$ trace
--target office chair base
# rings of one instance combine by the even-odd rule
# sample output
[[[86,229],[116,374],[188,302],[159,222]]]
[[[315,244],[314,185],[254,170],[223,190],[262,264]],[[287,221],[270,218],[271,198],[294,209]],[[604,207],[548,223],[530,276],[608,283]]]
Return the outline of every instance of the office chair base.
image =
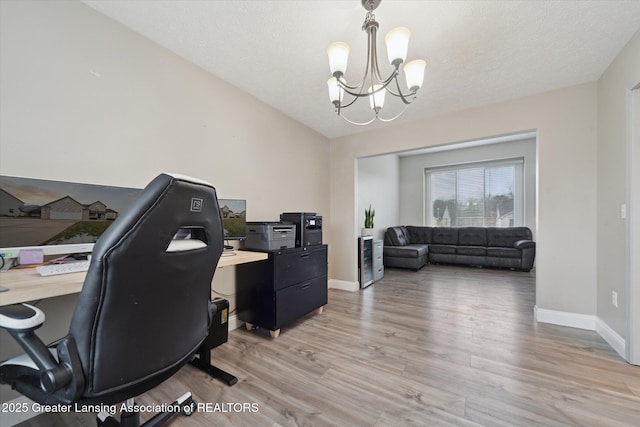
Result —
[[[169,405],[175,410],[171,410],[157,414],[143,424],[140,424],[140,412],[136,411],[122,411],[120,418],[120,422],[107,412],[102,412],[98,414],[96,419],[98,427],[156,427],[161,426],[170,421],[174,416],[180,412],[189,417],[194,411],[196,404],[192,397],[191,393],[187,392]],[[135,402],[131,399],[126,402],[126,407],[135,407]]]
[[[238,382],[238,378],[231,374],[221,369],[214,366],[209,362],[206,361],[199,358],[196,358],[189,362],[193,366],[199,369],[208,374],[213,378],[218,380],[228,385],[228,386],[232,386]]]

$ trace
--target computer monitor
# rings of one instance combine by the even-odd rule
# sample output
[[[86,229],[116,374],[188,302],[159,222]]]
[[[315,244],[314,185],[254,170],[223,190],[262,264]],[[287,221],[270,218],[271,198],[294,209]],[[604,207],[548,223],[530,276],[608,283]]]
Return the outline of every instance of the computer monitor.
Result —
[[[5,270],[11,266],[23,249],[40,249],[45,256],[91,253],[94,244],[100,236],[116,218],[124,212],[139,195],[141,189],[35,179],[0,175],[0,255],[3,259],[0,267]]]
[[[238,199],[218,199],[218,202],[223,222],[224,230],[224,236],[225,240],[241,240],[246,238],[246,200]]]
[[[96,241],[114,220],[124,212],[140,194],[141,189],[26,178],[0,175],[0,258],[0,270],[6,270],[12,266],[22,250],[29,249],[41,250],[45,257],[90,253]],[[246,200],[236,199],[219,199],[219,204],[225,230],[225,240],[240,240],[246,238]]]

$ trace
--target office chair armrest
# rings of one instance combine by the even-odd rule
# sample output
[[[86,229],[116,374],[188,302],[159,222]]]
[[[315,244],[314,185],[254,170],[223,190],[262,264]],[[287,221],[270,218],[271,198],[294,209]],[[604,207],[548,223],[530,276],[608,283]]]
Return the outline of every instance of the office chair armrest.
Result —
[[[64,338],[57,346],[57,360],[34,331],[44,323],[45,315],[39,308],[26,304],[15,304],[6,306],[0,306],[0,327],[8,331],[10,335],[14,338],[35,364],[40,372],[40,382],[42,389],[50,393],[63,389],[60,393],[72,401],[80,395],[84,386],[84,377],[78,353],[73,338],[69,337]]]
[[[0,325],[3,329],[19,331],[25,331],[37,329],[44,323],[45,319],[44,313],[36,307],[26,304],[11,304],[13,305],[0,306]]]
[[[39,309],[27,304],[14,304],[0,307],[0,327],[6,330],[19,344],[41,371],[52,369],[57,365],[57,361],[42,341],[36,335],[34,330],[38,328],[44,323],[45,317],[44,313]]]

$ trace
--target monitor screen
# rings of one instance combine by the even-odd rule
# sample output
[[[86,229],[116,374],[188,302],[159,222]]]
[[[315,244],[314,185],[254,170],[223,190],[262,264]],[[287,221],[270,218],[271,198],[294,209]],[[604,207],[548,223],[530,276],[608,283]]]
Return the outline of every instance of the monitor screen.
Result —
[[[45,256],[62,255],[91,252],[94,244],[111,223],[125,211],[139,196],[141,189],[35,179],[0,175],[0,256],[6,261],[17,257],[21,249],[38,247],[42,249]],[[225,239],[244,239],[246,235],[246,200],[232,199],[219,199],[219,205],[225,230]],[[3,269],[10,268],[10,264],[3,262]]]
[[[236,199],[218,199],[220,209],[224,227],[224,239],[242,239],[246,238],[246,200]]]
[[[15,258],[16,254],[8,255],[11,251],[6,249],[14,247],[16,252],[21,248],[38,246],[44,248],[45,255],[90,252],[93,244],[114,220],[125,211],[139,195],[140,189],[25,178],[0,175],[0,251],[9,258]]]

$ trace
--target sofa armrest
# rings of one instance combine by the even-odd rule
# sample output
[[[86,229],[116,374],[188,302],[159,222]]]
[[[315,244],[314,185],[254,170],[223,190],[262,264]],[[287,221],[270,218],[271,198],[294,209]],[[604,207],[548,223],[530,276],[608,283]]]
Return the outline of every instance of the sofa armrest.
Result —
[[[535,248],[536,244],[534,241],[530,240],[519,240],[515,242],[514,246],[516,249],[520,249]]]
[[[406,228],[402,226],[395,226],[387,228],[385,233],[384,242],[384,246],[405,246],[409,244],[409,240],[407,234]]]

